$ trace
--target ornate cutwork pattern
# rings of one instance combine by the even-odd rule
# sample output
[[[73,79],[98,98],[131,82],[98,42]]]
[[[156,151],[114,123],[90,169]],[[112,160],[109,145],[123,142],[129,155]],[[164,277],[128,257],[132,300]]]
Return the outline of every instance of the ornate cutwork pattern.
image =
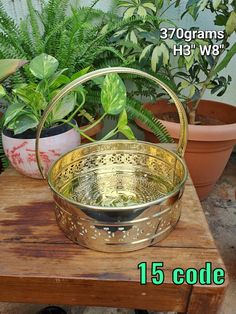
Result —
[[[56,215],[59,226],[71,240],[84,246],[103,251],[128,251],[144,247],[155,243],[164,238],[175,226],[180,216],[180,200],[186,175],[184,164],[176,155],[157,146],[145,144],[138,142],[114,142],[107,144],[103,142],[95,145],[81,147],[67,154],[56,162],[51,173],[50,183],[57,192],[53,195],[57,205]],[[172,196],[166,197],[172,192]],[[181,186],[176,190],[177,185]]]

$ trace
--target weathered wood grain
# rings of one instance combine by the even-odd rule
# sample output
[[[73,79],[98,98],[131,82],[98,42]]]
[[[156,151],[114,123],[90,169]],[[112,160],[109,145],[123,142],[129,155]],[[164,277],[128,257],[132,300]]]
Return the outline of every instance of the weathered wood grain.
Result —
[[[1,215],[0,224],[0,241],[16,241],[35,242],[33,241],[52,243],[69,243],[57,226],[55,222],[54,209],[51,193],[45,181],[41,180],[35,180],[19,175],[13,170],[7,170],[2,175],[0,182],[1,199],[0,206]],[[188,183],[185,188],[186,190],[183,196],[182,209],[182,216],[175,230],[171,233],[167,239],[157,244],[157,246],[172,247],[215,248],[213,239],[207,225],[206,220],[197,196],[192,186],[190,179],[188,179]]]
[[[206,261],[211,261],[214,267],[225,267],[216,248],[199,201],[189,178],[183,195],[182,216],[175,230],[164,240],[155,246],[134,252],[126,253],[107,253],[95,252],[79,246],[73,243],[65,237],[56,224],[51,193],[45,181],[27,178],[10,169],[0,175],[0,247],[1,251],[0,262],[0,301],[39,303],[47,303],[107,306],[183,312],[191,314],[203,312],[203,304],[208,305],[208,313],[217,313],[217,309],[222,301],[227,282],[222,287],[194,285],[193,289],[190,285],[175,286],[172,282],[172,269],[179,267],[185,269],[192,267],[199,269],[203,267]],[[147,261],[149,273],[151,262],[164,261],[165,283],[159,286],[152,285],[150,275],[148,284],[144,286],[140,285],[137,264],[143,261]]]

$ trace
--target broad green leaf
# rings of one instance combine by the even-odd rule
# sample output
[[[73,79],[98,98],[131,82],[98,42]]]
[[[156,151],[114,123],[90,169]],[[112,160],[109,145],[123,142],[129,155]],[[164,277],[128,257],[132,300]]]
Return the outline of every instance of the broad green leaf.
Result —
[[[184,56],[185,61],[185,65],[188,72],[189,70],[193,64],[194,62],[195,53],[193,49],[190,55],[191,56]]]
[[[47,101],[45,99],[43,94],[35,89],[34,84],[28,84],[28,85],[17,88],[13,90],[14,94],[22,101],[26,104],[33,108],[35,108],[38,110],[43,110],[45,109],[47,105]]]
[[[104,79],[106,78],[103,77],[99,77],[92,79],[93,82],[101,88],[102,88],[103,82],[104,84]]]
[[[115,32],[115,34],[111,37],[115,39],[117,38],[120,38],[121,36],[127,32],[127,31],[128,30],[125,29]]]
[[[65,68],[63,69],[59,71],[58,71],[51,76],[49,80],[48,85],[49,87],[53,86],[54,82],[56,82],[59,77],[67,70],[69,69],[67,68]],[[70,83],[70,79],[68,77],[68,79]],[[67,76],[65,75],[64,75],[65,77]]]
[[[212,0],[213,8],[216,10],[220,4],[221,2],[221,0]]]
[[[157,5],[157,10],[163,9],[162,8],[164,4],[164,1],[165,0],[159,0],[155,2],[156,7]],[[171,0],[169,0],[165,1],[166,3],[167,1],[167,6],[169,6]]]
[[[119,132],[120,132],[124,135],[130,140],[134,140],[136,139],[133,132],[129,126],[127,125],[121,128],[119,128]]]
[[[14,73],[21,67],[27,63],[27,61],[18,59],[4,59],[0,60],[0,81],[2,81],[12,74]]]
[[[222,14],[218,14],[215,19],[214,21],[215,25],[222,26],[226,25],[227,21],[227,16]]]
[[[169,51],[165,44],[163,42],[160,46],[160,49],[162,53],[163,57],[163,64],[166,65],[169,63]]]
[[[109,25],[107,24],[105,24],[100,31],[100,35],[101,34],[103,35],[107,33],[109,29]]]
[[[34,58],[30,63],[30,70],[32,74],[36,77],[40,79],[46,79],[53,75],[57,69],[59,64],[57,60],[52,56],[42,53],[42,54]]]
[[[147,15],[146,9],[142,6],[139,6],[137,13],[138,15],[145,18]]]
[[[76,103],[76,98],[74,93],[70,93],[70,94],[64,97],[56,106],[53,110],[53,114],[52,112],[53,117],[53,121],[55,121],[60,120],[64,118],[70,113],[74,110]]]
[[[236,30],[236,12],[232,11],[227,21],[226,26],[226,32],[229,36],[230,35]]]
[[[117,123],[118,129],[122,128],[121,129],[128,124],[128,121],[127,114],[126,110],[123,110],[119,117],[118,124]]]
[[[178,68],[181,69],[185,66],[185,60],[183,56],[180,56],[178,59]]]
[[[71,76],[71,81],[72,81],[82,76],[83,75],[87,74],[89,71],[91,67],[92,66],[89,66],[77,72]]]
[[[53,83],[50,87],[51,90],[56,89],[57,89],[63,85],[69,84],[71,81],[67,76],[62,74],[62,75],[59,76]]]
[[[133,16],[134,12],[136,9],[135,7],[131,7],[127,9],[124,14],[124,19],[127,19]]]
[[[208,1],[209,0],[201,0],[199,4],[199,9],[200,11],[204,10],[207,5]]]
[[[126,102],[127,97],[126,88],[123,82],[119,76],[118,74],[107,74],[103,83],[101,94],[101,102],[105,113],[113,115],[119,114],[125,108]]]
[[[0,98],[3,98],[6,94],[6,92],[3,86],[0,84]]]
[[[25,106],[24,104],[14,103],[15,104],[10,104],[6,111],[4,115],[4,126],[7,126],[11,120],[12,121],[19,113],[21,113]]]
[[[180,85],[181,89],[184,89],[188,87],[190,83],[187,81],[182,81]]]
[[[125,2],[120,2],[118,5],[118,7],[130,7],[133,5],[131,3]]]
[[[151,66],[153,71],[156,72],[158,61],[159,63],[159,59],[162,55],[162,51],[161,51],[159,46],[156,46],[153,50],[151,60]]]
[[[151,44],[145,47],[140,55],[139,61],[143,61],[141,60],[149,56],[150,53],[153,46],[153,44]]]
[[[195,93],[196,89],[196,88],[193,84],[190,88],[189,93],[189,98],[191,99]]]
[[[157,11],[155,5],[153,3],[147,2],[149,3],[145,3],[144,2],[143,7],[150,9],[154,12],[156,12]]]
[[[131,43],[132,42],[136,44],[138,43],[138,40],[136,36],[134,31],[131,31],[130,36]]]
[[[233,45],[228,51],[225,57],[224,58],[217,67],[216,67],[214,71],[214,75],[215,75],[224,69],[228,64],[231,60],[232,58],[236,53],[236,43],[233,44]]]
[[[35,128],[38,124],[39,122],[36,117],[32,114],[27,114],[21,115],[15,119],[14,130],[14,134],[20,134],[26,131],[26,130]]]

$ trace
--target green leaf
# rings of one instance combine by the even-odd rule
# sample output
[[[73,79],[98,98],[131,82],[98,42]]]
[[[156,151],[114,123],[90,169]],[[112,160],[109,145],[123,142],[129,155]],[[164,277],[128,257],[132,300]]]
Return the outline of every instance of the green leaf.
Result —
[[[35,108],[38,110],[43,110],[45,109],[47,105],[47,101],[45,100],[44,96],[41,92],[36,90],[34,84],[28,84],[28,85],[17,88],[13,90],[14,94],[22,101],[26,104],[33,108]]]
[[[118,7],[130,7],[133,5],[131,3],[127,2],[120,2],[118,5]]]
[[[147,2],[149,3],[145,3],[144,2],[143,7],[150,9],[154,12],[156,12],[157,11],[155,5],[153,3]]]
[[[0,60],[0,81],[2,81],[12,74],[14,73],[21,67],[27,63],[27,61],[18,59],[4,59]]]
[[[118,126],[118,129],[122,128],[121,129],[128,124],[128,121],[126,109],[125,111],[124,109],[120,115],[117,126]]]
[[[183,89],[187,88],[190,84],[189,82],[184,80],[185,81],[182,81],[180,85],[181,89]]]
[[[89,71],[91,67],[92,66],[89,66],[77,72],[71,76],[71,81],[72,81],[82,76],[83,75],[87,74]]]
[[[220,4],[221,2],[221,0],[214,0],[212,1],[213,7],[215,10],[216,10]]]
[[[70,93],[70,94],[64,97],[56,106],[53,110],[52,116],[53,114],[52,120],[55,121],[60,120],[64,118],[71,112],[74,110],[76,103],[76,98],[74,93]]]
[[[103,83],[101,94],[101,102],[104,109],[105,113],[113,115],[119,114],[125,108],[127,95],[125,86],[118,74],[107,74]]]
[[[34,58],[30,63],[30,70],[32,74],[36,77],[40,79],[46,79],[53,75],[57,69],[59,64],[57,60],[52,56],[42,53],[42,54]]]
[[[4,126],[7,126],[9,123],[10,122],[20,113],[21,113],[25,106],[24,104],[14,103],[16,104],[10,104],[4,115]]]
[[[153,46],[153,44],[151,44],[145,47],[140,55],[139,61],[142,61],[142,59],[147,58],[149,56],[151,49]]]
[[[49,80],[48,85],[49,87],[53,87],[54,84],[61,75],[67,70],[69,69],[65,68],[63,69],[59,71],[58,71],[51,76]],[[70,81],[69,77],[67,81],[70,82]],[[65,74],[64,77],[67,77]],[[58,87],[57,85],[56,89]]]
[[[153,50],[151,60],[151,67],[154,72],[156,72],[158,61],[159,63],[159,59],[162,55],[162,51],[161,51],[159,46],[156,46]]]
[[[233,45],[228,51],[225,57],[224,58],[217,67],[216,67],[214,71],[214,75],[218,74],[221,71],[226,67],[231,60],[234,55],[235,55],[236,51],[236,43],[233,44]]]
[[[143,6],[139,6],[137,13],[138,15],[145,18],[147,15],[147,13],[144,7]]]
[[[226,25],[227,21],[227,16],[222,14],[218,14],[215,19],[214,21],[215,25],[222,26]]]
[[[102,88],[105,78],[103,77],[98,77],[91,80],[93,81],[93,82],[101,88]]]
[[[30,114],[25,114],[20,116],[15,119],[14,130],[14,134],[20,134],[26,131],[26,130],[35,128],[38,124],[39,122],[36,117],[32,114],[28,113]]]
[[[169,63],[169,51],[165,44],[163,43],[160,45],[160,49],[162,53],[163,59],[163,64],[166,65]]]
[[[61,75],[55,79],[53,83],[50,85],[50,89],[57,89],[63,85],[69,84],[71,81],[67,76],[62,74],[63,75]]]
[[[236,12],[232,11],[227,21],[226,26],[226,32],[229,36],[230,35],[236,30]]]
[[[0,98],[3,98],[6,94],[6,92],[3,86],[0,84]]]
[[[195,93],[196,89],[197,88],[193,85],[191,85],[189,92],[189,96],[187,96],[191,99]]]
[[[200,11],[204,10],[207,5],[208,1],[209,0],[201,0],[199,5],[199,9]]]
[[[188,72],[189,70],[193,64],[194,62],[195,52],[193,49],[190,55],[191,56],[184,56],[185,61],[185,65]]]
[[[121,128],[119,128],[119,132],[120,132],[124,135],[130,140],[134,140],[136,139],[133,132],[129,126],[127,125]]]
[[[134,12],[136,9],[135,7],[130,7],[132,8],[128,8],[125,12],[124,15],[124,19],[127,19],[133,16]]]
[[[131,43],[132,42],[136,44],[138,43],[138,41],[136,35],[134,31],[131,31],[130,36]]]

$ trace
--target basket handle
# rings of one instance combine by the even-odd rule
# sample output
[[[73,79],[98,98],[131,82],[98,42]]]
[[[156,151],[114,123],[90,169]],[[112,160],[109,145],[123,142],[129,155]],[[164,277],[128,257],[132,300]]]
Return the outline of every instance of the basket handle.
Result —
[[[58,101],[60,100],[70,92],[76,87],[90,80],[107,74],[116,73],[121,73],[138,75],[151,80],[155,82],[163,88],[169,95],[173,100],[176,106],[178,113],[180,121],[180,137],[176,153],[182,158],[184,154],[186,148],[187,142],[188,126],[187,117],[184,108],[176,94],[164,83],[155,77],[145,72],[135,69],[123,67],[111,67],[97,70],[86,74],[73,81],[64,87],[52,100],[48,105],[43,114],[40,122],[37,129],[36,138],[36,157],[39,169],[42,176],[45,180],[46,177],[44,173],[39,151],[39,142],[41,133],[45,122],[48,116],[55,106]]]

